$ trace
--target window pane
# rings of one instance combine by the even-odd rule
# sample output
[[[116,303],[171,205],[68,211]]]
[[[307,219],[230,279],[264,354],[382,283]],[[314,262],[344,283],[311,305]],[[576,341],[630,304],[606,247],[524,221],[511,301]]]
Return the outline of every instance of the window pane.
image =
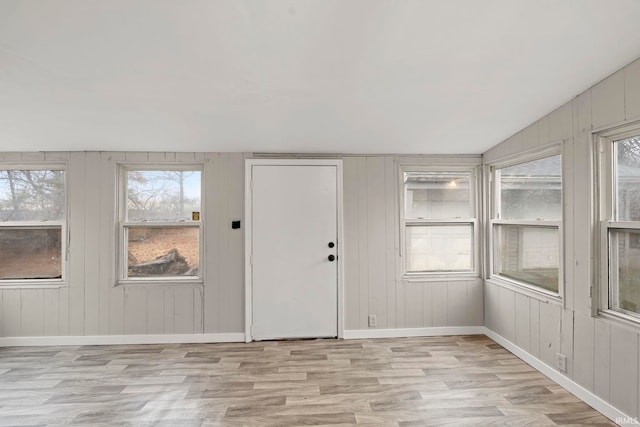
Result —
[[[453,173],[443,172],[409,172],[404,175],[405,197],[405,212],[406,218],[469,218],[473,216],[472,211],[470,193],[470,172],[457,172]]]
[[[44,229],[36,228],[0,228],[0,256],[2,260],[0,264],[0,279],[60,279],[62,275],[62,262],[61,227]]]
[[[556,227],[545,227],[510,225],[496,225],[496,237],[497,241],[496,247],[496,273],[505,277],[530,284],[554,292],[558,292],[559,278],[558,272],[559,260],[559,233]]]
[[[612,285],[611,289],[612,309],[625,310],[640,314],[640,231],[636,230],[610,230],[610,240],[612,277],[611,281]]]
[[[615,142],[617,154],[617,219],[623,221],[640,221],[640,136],[630,138]]]
[[[62,220],[64,216],[64,171],[60,170],[0,170],[0,221],[25,221]]]
[[[472,269],[472,261],[473,229],[472,225],[429,225],[427,226],[408,226],[406,230],[407,248],[408,248],[407,271],[412,272],[439,271],[468,271]]]
[[[165,170],[159,171],[140,170],[127,172],[127,221],[191,221],[193,212],[201,212],[201,172],[192,170]]]
[[[562,168],[560,155],[549,157],[500,169],[500,205],[501,219],[531,219],[560,220],[562,215],[561,204],[561,174]]]
[[[199,276],[199,227],[127,227],[128,257],[128,277]]]

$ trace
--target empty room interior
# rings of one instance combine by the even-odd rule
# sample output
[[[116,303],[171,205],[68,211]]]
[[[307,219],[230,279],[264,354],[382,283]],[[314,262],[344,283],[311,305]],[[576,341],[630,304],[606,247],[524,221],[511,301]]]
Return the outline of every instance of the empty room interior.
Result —
[[[640,425],[640,2],[636,0],[352,0],[18,1],[0,1],[0,426],[244,426],[347,425],[379,426],[479,425]]]

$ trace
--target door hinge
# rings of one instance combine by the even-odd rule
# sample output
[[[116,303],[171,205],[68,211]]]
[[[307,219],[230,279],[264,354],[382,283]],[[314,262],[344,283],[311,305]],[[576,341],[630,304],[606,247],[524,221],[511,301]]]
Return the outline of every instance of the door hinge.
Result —
[[[252,267],[253,265],[253,256],[251,253],[250,257],[249,262]]]
[[[251,179],[250,182],[250,191],[253,191],[253,179]]]

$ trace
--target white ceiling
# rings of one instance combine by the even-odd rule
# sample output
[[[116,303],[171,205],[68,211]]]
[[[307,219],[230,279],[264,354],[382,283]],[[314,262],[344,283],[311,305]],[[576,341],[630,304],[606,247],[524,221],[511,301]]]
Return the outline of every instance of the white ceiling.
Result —
[[[640,0],[283,0],[261,1],[132,0],[100,1],[74,0],[40,1],[0,0],[0,151],[65,150],[216,151],[457,154],[483,152],[565,102],[640,55]]]

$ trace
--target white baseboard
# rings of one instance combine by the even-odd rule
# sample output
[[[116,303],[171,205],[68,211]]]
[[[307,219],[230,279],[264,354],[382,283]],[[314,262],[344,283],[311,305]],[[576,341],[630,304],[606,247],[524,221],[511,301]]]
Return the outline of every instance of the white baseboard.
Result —
[[[459,327],[437,327],[415,328],[389,329],[375,329],[353,330],[344,330],[344,339],[380,338],[414,337],[421,336],[440,336],[463,335],[474,335],[485,334],[486,327],[482,326],[463,326]]]
[[[495,332],[485,327],[485,335],[486,335],[512,353],[523,360],[561,386],[589,405],[613,421],[619,424],[620,420],[624,420],[628,424],[638,424],[636,418],[628,416],[621,411],[550,366]]]
[[[0,337],[0,347],[27,346],[37,346],[78,345],[107,345],[130,344],[163,344],[186,343],[210,343],[245,342],[245,333],[209,333],[207,334],[178,334],[156,335],[114,335],[92,336],[53,336],[31,337]]]

